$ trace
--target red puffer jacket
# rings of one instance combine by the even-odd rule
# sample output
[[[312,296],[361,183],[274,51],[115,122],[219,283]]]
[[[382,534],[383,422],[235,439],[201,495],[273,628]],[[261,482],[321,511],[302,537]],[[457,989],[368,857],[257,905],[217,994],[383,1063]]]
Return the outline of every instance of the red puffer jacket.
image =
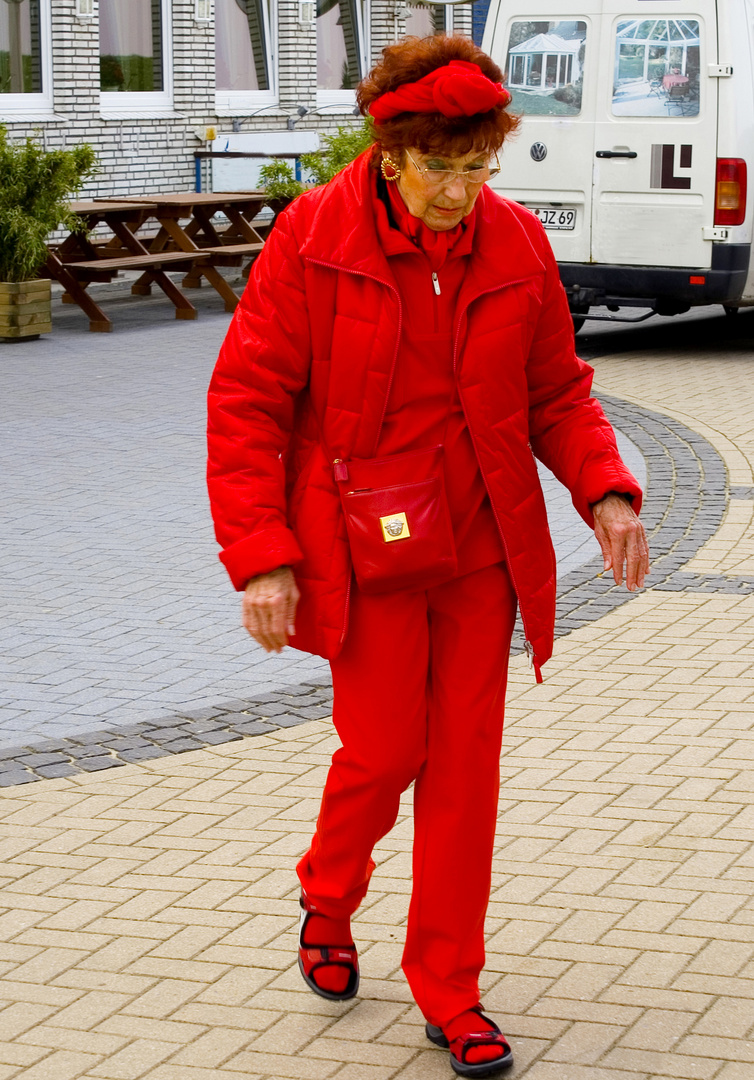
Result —
[[[300,196],[278,220],[256,264],[221,351],[209,391],[209,491],[221,557],[237,590],[243,589],[250,577],[292,564],[301,594],[293,646],[333,659],[347,634],[350,557],[338,493],[319,433],[335,458],[372,457],[385,410],[401,331],[402,307],[412,299],[400,296],[377,237],[372,205],[369,151],[327,185]],[[642,492],[619,456],[612,428],[590,393],[592,369],[576,357],[568,305],[545,232],[534,214],[484,188],[478,198],[474,247],[458,300],[455,361],[461,400],[503,540],[526,631],[537,668],[551,656],[555,614],[555,561],[533,452],[566,485],[582,518],[593,526],[590,505],[610,491],[629,493],[638,511]]]

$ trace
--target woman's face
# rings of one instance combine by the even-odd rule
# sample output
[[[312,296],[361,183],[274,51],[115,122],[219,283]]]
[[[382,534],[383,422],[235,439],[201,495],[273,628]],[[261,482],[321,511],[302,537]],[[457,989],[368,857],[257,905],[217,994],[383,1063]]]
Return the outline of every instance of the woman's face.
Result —
[[[424,154],[414,147],[410,147],[402,153],[400,162],[401,174],[397,182],[398,189],[410,213],[419,218],[430,228],[436,231],[448,230],[458,225],[471,211],[484,183],[473,183],[475,169],[485,176],[490,154],[484,151],[473,151],[461,156]],[[455,174],[441,182],[430,179],[424,170],[466,172],[470,180]]]

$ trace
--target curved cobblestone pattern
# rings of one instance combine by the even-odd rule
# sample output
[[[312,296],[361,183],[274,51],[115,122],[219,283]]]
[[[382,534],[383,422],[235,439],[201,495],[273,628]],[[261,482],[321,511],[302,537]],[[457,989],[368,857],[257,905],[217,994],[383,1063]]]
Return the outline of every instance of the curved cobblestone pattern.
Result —
[[[679,591],[699,589],[743,594],[754,590],[754,578],[685,573],[681,569],[714,534],[721,524],[729,498],[748,498],[739,487],[729,491],[725,465],[716,450],[702,436],[670,417],[603,394],[601,400],[612,423],[631,439],[642,451],[648,468],[648,481],[642,516],[649,537],[652,556],[652,572],[647,585],[654,590]],[[615,587],[610,577],[601,577],[602,561],[599,556],[559,580],[556,633],[560,636],[598,618],[633,598],[623,588]]]
[[[642,452],[648,469],[647,493],[642,516],[649,534],[653,557],[652,589],[674,591],[697,589],[740,593],[754,591],[754,578],[730,578],[719,575],[684,574],[680,569],[715,532],[721,523],[728,500],[726,469],[715,449],[699,435],[673,419],[604,394],[600,397],[611,420]],[[255,697],[220,702],[217,706],[185,711],[169,717],[37,742],[33,746],[0,748],[0,787],[86,772],[92,772],[266,733],[331,715],[332,688],[324,682],[292,685]],[[563,576],[559,583],[556,632],[559,637],[598,618],[635,598],[600,575],[603,566],[598,556]],[[518,630],[513,642],[513,653],[522,651],[522,636]]]

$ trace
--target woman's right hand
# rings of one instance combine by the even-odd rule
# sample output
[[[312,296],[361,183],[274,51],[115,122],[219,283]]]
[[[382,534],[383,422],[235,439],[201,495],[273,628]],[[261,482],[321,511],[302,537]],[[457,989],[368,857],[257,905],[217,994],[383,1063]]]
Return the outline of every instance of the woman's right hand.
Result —
[[[279,652],[288,642],[289,637],[295,634],[295,612],[300,596],[292,570],[287,566],[253,578],[247,583],[242,602],[242,621],[246,631],[268,652]]]

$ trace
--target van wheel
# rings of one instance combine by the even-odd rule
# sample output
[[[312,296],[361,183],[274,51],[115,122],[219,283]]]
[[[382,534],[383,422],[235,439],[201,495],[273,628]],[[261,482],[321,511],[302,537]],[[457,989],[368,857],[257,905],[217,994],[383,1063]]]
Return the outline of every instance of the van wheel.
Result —
[[[583,327],[589,310],[589,306],[585,306],[571,311],[571,315],[575,334]]]

